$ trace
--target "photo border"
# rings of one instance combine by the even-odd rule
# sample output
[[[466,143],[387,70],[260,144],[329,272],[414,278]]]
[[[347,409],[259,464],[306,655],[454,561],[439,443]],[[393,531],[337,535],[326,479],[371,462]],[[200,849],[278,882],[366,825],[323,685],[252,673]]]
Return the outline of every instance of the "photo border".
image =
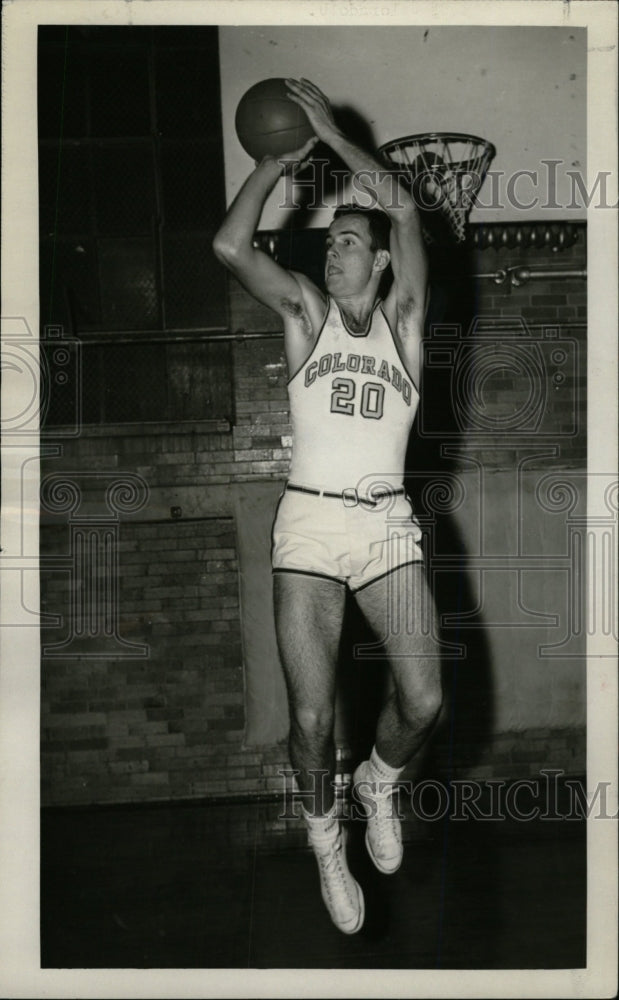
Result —
[[[0,628],[1,671],[0,676],[0,870],[2,874],[0,930],[3,958],[0,980],[3,996],[96,997],[314,996],[448,997],[602,997],[615,995],[617,979],[617,823],[588,821],[587,968],[574,970],[304,970],[203,969],[187,970],[56,970],[39,968],[39,723],[40,678],[38,629],[23,614],[21,589],[15,588],[10,559],[21,558],[32,573],[28,601],[37,608],[38,488],[37,461],[29,462],[29,476],[20,475],[25,454],[38,455],[36,442],[26,446],[4,434],[2,462],[2,562],[3,603],[10,621],[23,624]],[[2,163],[2,317],[23,317],[38,338],[38,253],[36,95],[37,24],[298,24],[385,24],[550,25],[588,28],[587,109],[588,131],[587,170],[589,178],[604,169],[617,176],[617,47],[610,44],[617,30],[617,7],[602,0],[482,0],[478,2],[415,0],[342,0],[257,2],[245,0],[11,0],[2,9],[3,158]],[[617,380],[611,360],[617,358],[617,213],[588,210],[588,387],[588,451],[588,473],[616,472]],[[617,673],[610,667],[616,651],[613,639],[588,636],[587,677],[587,768],[589,787],[608,780],[610,812],[617,813]],[[591,497],[588,515],[595,518],[597,498]]]

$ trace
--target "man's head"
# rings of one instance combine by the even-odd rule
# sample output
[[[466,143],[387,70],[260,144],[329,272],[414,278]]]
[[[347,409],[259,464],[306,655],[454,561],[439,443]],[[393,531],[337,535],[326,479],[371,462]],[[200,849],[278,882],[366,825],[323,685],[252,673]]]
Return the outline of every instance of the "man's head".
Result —
[[[381,249],[389,250],[390,240],[391,220],[385,212],[377,208],[365,208],[352,204],[345,204],[336,208],[334,214],[334,220],[344,216],[357,215],[366,218],[371,239],[370,249],[374,251]]]
[[[326,247],[325,278],[328,291],[334,294],[349,295],[364,292],[370,283],[374,283],[377,288],[390,265],[389,238],[391,224],[388,216],[379,209],[366,209],[353,205],[345,205],[337,208],[327,234]]]

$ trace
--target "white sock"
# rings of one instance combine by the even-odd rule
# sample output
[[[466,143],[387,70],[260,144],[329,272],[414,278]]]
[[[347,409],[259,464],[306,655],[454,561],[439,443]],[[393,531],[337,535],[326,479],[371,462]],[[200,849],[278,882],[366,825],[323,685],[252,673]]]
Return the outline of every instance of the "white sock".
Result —
[[[378,754],[374,745],[368,762],[369,766],[370,777],[377,782],[388,783],[392,784],[396,782],[403,771],[404,767],[395,768],[383,761]]]

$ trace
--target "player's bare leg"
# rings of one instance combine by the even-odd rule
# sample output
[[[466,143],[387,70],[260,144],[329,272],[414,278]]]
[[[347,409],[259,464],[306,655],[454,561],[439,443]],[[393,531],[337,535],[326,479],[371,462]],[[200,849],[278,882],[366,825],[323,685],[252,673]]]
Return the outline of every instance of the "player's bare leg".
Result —
[[[277,640],[287,683],[290,717],[290,733],[289,744],[291,763],[298,772],[297,783],[304,800],[304,813],[310,841],[317,859],[323,900],[335,925],[346,934],[356,933],[362,925],[364,917],[364,901],[361,889],[349,870],[346,862],[344,836],[335,812],[334,789],[335,766],[334,723],[335,681],[346,591],[339,583],[294,573],[276,573],[274,577],[274,599]]]
[[[395,784],[404,767],[426,741],[436,722],[442,701],[440,661],[436,639],[434,603],[428,589],[422,563],[400,568],[358,592],[356,596],[359,605],[377,636],[383,643],[393,679],[393,688],[386,701],[378,721],[375,745],[369,760],[362,763],[355,772],[354,779],[356,793],[368,818],[366,844],[376,866],[384,873],[396,872],[402,861],[402,843],[400,823],[392,799]]]

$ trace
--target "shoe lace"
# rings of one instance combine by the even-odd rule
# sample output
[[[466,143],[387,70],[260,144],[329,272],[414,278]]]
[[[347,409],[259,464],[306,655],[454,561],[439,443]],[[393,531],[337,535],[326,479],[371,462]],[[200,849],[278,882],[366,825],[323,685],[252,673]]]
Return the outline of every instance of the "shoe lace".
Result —
[[[399,839],[399,819],[396,814],[392,798],[396,787],[392,787],[384,790],[377,790],[373,798],[376,807],[373,819],[373,833],[381,843],[387,840]]]
[[[325,886],[329,898],[333,900],[334,894],[344,892],[349,902],[354,903],[354,899],[351,890],[350,879],[348,873],[343,864],[343,848],[341,834],[337,838],[328,850],[317,854],[319,864],[326,877]]]

